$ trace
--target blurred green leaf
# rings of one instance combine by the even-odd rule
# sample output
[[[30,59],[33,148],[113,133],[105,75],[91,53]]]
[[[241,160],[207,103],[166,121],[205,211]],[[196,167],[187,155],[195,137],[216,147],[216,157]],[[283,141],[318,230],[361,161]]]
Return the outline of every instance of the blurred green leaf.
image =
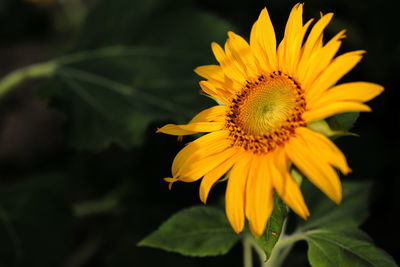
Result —
[[[391,256],[382,250],[373,245],[367,236],[362,232],[356,229],[352,228],[351,229],[345,228],[342,230],[336,230],[321,228],[307,232],[306,240],[309,246],[308,253],[309,260],[312,266],[325,267],[348,266],[356,267],[357,266],[364,267],[368,266],[375,267],[388,267],[397,266]]]
[[[232,25],[210,13],[203,10],[199,9],[195,1],[187,0],[164,1],[160,0],[151,0],[144,2],[140,2],[128,0],[116,0],[111,2],[107,0],[99,0],[91,10],[88,15],[80,35],[75,44],[74,50],[83,50],[113,45],[145,45],[171,47],[186,49],[193,49],[193,54],[202,53],[206,60],[210,58],[210,43],[213,41],[222,42],[226,37],[226,31],[234,29]]]
[[[316,188],[308,182],[304,182],[303,190],[305,198],[310,210],[311,215],[307,221],[299,220],[299,229],[303,230],[329,226],[330,225],[346,225],[349,227],[355,227],[360,225],[368,217],[368,209],[367,209],[369,194],[371,187],[371,183],[359,182],[343,182],[343,191],[342,202],[338,206],[330,200]]]
[[[234,233],[231,227],[227,221],[224,212],[215,208],[199,206],[186,209],[179,212],[174,215],[161,225],[159,229],[138,243],[139,246],[145,246],[163,249],[167,251],[180,253],[189,256],[212,256],[226,254],[241,237]]]
[[[358,118],[360,113],[358,112],[348,112],[350,113],[346,113],[338,114],[334,116],[327,119],[329,125],[333,130],[338,131],[348,132],[354,125],[354,124]]]
[[[7,186],[1,186],[0,191],[0,265],[13,267],[22,266],[35,266],[46,267],[59,266],[68,255],[72,242],[72,227],[73,217],[70,209],[63,197],[63,178],[56,174],[48,174],[31,177],[25,181],[18,184]]]
[[[69,144],[77,148],[83,149],[100,150],[106,148],[113,142],[125,147],[136,145],[142,142],[143,132],[151,121],[158,120],[186,120],[207,103],[207,99],[199,96],[198,90],[194,89],[195,81],[190,69],[186,68],[186,59],[179,59],[177,55],[158,55],[154,52],[152,56],[126,55],[120,55],[112,58],[96,59],[84,64],[68,66],[59,69],[54,79],[44,87],[40,89],[42,94],[52,97],[53,105],[67,113],[67,131]]]
[[[282,231],[285,219],[287,215],[287,208],[285,204],[281,201],[279,197],[275,195],[274,200],[274,207],[270,218],[268,221],[265,232],[261,237],[257,239],[258,245],[262,248],[266,255],[266,261],[270,258],[272,251],[278,240]]]
[[[328,137],[329,137],[334,140],[338,137],[345,136],[357,136],[359,135],[349,132],[348,133],[345,129],[338,125],[339,124],[336,120],[336,123],[335,127],[331,127],[333,123],[334,124],[332,120],[333,120],[335,121],[335,118],[331,119],[327,118],[332,121],[330,123],[329,123],[325,120],[320,120],[307,123],[307,127],[313,130],[314,131],[321,133]],[[334,128],[337,130],[332,129]]]
[[[190,1],[165,2],[155,0],[139,4],[135,1],[119,0],[117,1],[99,1],[90,13],[80,36],[76,43],[74,50],[79,51],[63,57],[57,61],[61,66],[58,70],[54,79],[39,90],[40,94],[51,98],[51,105],[67,113],[67,138],[70,145],[79,149],[102,150],[114,142],[126,148],[143,142],[143,132],[151,121],[187,122],[193,115],[212,104],[210,99],[199,95],[198,78],[192,70],[199,65],[212,64],[211,42],[224,40],[227,31],[233,28],[226,22],[204,11],[194,8]]]

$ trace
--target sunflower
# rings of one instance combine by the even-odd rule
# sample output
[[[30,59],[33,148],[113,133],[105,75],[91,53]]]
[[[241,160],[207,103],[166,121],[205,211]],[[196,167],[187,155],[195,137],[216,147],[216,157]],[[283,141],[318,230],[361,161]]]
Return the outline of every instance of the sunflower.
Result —
[[[225,199],[226,215],[235,232],[239,233],[243,230],[246,217],[253,235],[259,236],[263,233],[273,208],[273,197],[275,193],[296,213],[305,219],[310,215],[298,185],[289,172],[293,165],[316,186],[336,203],[340,203],[342,197],[341,184],[336,169],[346,175],[351,171],[343,154],[328,137],[311,129],[309,124],[336,114],[347,112],[372,111],[369,107],[362,103],[375,97],[384,90],[380,85],[366,82],[352,82],[336,85],[339,79],[351,70],[360,60],[364,51],[352,51],[335,57],[346,31],[341,31],[326,43],[323,42],[323,32],[332,18],[332,13],[324,14],[309,31],[312,19],[303,24],[302,18],[303,4],[296,4],[292,10],[286,25],[283,39],[277,47],[274,29],[266,8],[262,10],[258,19],[252,27],[249,43],[237,34],[228,31],[228,38],[223,49],[217,43],[212,43],[212,50],[219,65],[207,65],[196,68],[195,72],[206,80],[200,81],[200,87],[205,94],[217,101],[217,105],[200,112],[186,125],[167,124],[157,132],[180,136],[201,133],[207,133],[185,146],[176,156],[172,165],[172,178],[164,178],[171,184],[176,181],[193,182],[202,178],[200,186],[200,199],[205,203],[211,188],[218,181],[227,180]]]

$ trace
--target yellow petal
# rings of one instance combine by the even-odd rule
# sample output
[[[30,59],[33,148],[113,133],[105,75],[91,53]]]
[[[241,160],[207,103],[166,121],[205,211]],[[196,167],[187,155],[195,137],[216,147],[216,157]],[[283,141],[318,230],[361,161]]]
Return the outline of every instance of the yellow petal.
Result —
[[[232,96],[231,92],[220,88],[218,88],[212,83],[208,81],[200,81],[199,84],[201,88],[205,93],[221,102],[226,105],[230,104],[229,103],[229,98],[233,97]]]
[[[256,78],[259,74],[257,68],[256,62],[253,54],[248,43],[240,36],[232,32],[228,32],[229,37],[226,43],[230,50],[234,59],[241,64],[241,66],[245,71],[248,77],[252,78]]]
[[[370,107],[364,104],[357,102],[333,102],[333,103],[311,110],[306,111],[303,115],[303,119],[307,122],[317,120],[323,119],[336,114],[347,112],[356,112],[358,111],[367,112],[371,111]]]
[[[365,51],[352,51],[354,52],[349,52],[339,56],[335,58],[332,62],[321,74],[313,83],[310,90],[306,92],[307,96],[307,100],[312,101],[314,97],[315,99],[319,97],[321,93],[326,90],[332,86],[341,78],[351,70],[361,59],[362,55]]]
[[[189,123],[202,122],[222,121],[223,121],[225,117],[224,116],[226,112],[226,106],[221,105],[217,105],[202,111],[195,116]]]
[[[206,127],[205,122],[224,122],[224,117],[226,110],[226,106],[218,105],[205,110],[204,110],[199,113],[186,125],[181,125],[169,124],[157,130],[157,132],[161,132],[170,134],[175,135],[190,135],[198,133],[198,131],[187,130],[188,126],[190,128],[196,127],[195,128],[199,129],[199,127]],[[201,122],[203,124],[198,124]]]
[[[279,46],[277,55],[278,59],[279,69],[291,75],[295,71],[294,67],[295,61],[299,55],[302,40],[303,36],[303,25],[302,18],[303,8],[303,4],[296,4],[293,8],[289,16],[285,29],[284,37]]]
[[[247,68],[245,64],[244,66],[243,60],[241,57],[240,52],[236,52],[233,48],[232,45],[232,41],[229,37],[224,45],[224,49],[227,61],[232,65],[235,70],[243,76],[246,81],[249,78],[247,72]]]
[[[223,49],[216,43],[212,42],[212,50],[215,56],[215,57],[220,64],[226,76],[228,76],[230,79],[234,80],[240,84],[242,84],[245,82],[246,78],[241,70],[237,68],[237,63],[232,57],[228,57],[225,53]]]
[[[341,41],[345,36],[345,31],[341,31],[332,38],[326,45],[319,49],[315,49],[308,59],[306,59],[301,63],[306,63],[302,67],[298,69],[299,74],[299,78],[302,82],[306,91],[312,90],[312,84],[315,80],[326,68],[329,65],[339,49],[341,45]]]
[[[271,171],[272,183],[274,188],[282,200],[297,214],[304,219],[306,220],[310,213],[306,205],[302,194],[298,185],[289,173],[288,160],[283,148],[279,148],[274,151],[274,161],[271,167]]]
[[[271,174],[270,170],[272,159],[271,155],[265,156],[266,155],[258,156],[253,155],[253,157],[250,168],[250,172],[247,183],[246,190],[246,217],[248,218],[250,229],[255,236],[259,236],[263,234],[267,222],[272,212],[274,202],[273,199],[273,193],[271,181]]]
[[[368,101],[372,99],[381,93],[385,89],[380,85],[376,84],[367,82],[352,82],[338,85],[326,91],[317,99],[310,106],[310,110],[318,107],[322,107],[329,104],[334,102],[349,101],[355,101],[364,102]]]
[[[238,160],[231,170],[228,175],[228,180],[226,192],[225,197],[226,202],[225,207],[228,220],[236,233],[240,233],[243,229],[244,225],[245,190],[248,177],[248,169],[249,157],[243,157],[242,159]]]
[[[299,71],[301,71],[305,66],[312,52],[316,48],[318,48],[320,38],[323,34],[323,30],[324,30],[331,20],[333,16],[333,13],[328,13],[319,19],[312,28],[302,49],[302,55],[301,60],[299,64]]]
[[[224,73],[222,69],[219,65],[207,65],[203,66],[196,67],[194,71],[200,76],[207,79],[212,80],[218,81],[222,83],[222,81],[223,83],[225,78]]]
[[[336,146],[330,139],[321,134],[304,127],[302,127],[297,129],[297,132],[300,133],[300,136],[303,140],[313,152],[314,154],[318,153],[318,155],[334,166],[340,169],[342,173],[347,174],[352,171],[351,170],[348,165],[345,157],[343,153]]]
[[[264,73],[269,73],[273,71],[273,68],[271,67],[269,62],[264,48],[262,48],[260,41],[255,32],[257,31],[257,21],[253,26],[251,31],[250,38],[250,47],[256,59],[257,64],[259,72],[259,73],[266,72]]]
[[[179,151],[174,160],[172,166],[172,173],[175,178],[178,174],[178,170],[182,169],[184,165],[191,161],[195,161],[213,154],[218,153],[226,149],[229,144],[227,131],[217,131],[205,135],[193,141]]]
[[[215,122],[197,122],[184,125],[182,125],[168,124],[157,130],[157,133],[161,132],[162,133],[173,135],[189,135],[194,134],[200,132],[212,132],[217,131],[222,129],[224,125],[224,121],[219,121]]]
[[[200,198],[203,203],[206,203],[208,196],[209,193],[212,187],[223,175],[227,173],[240,156],[239,152],[236,153],[236,154],[231,157],[227,159],[215,168],[206,174],[203,178],[201,182],[199,192]]]
[[[300,32],[293,41],[293,45],[291,48],[291,55],[292,55],[290,60],[288,63],[289,65],[287,69],[289,74],[293,76],[298,76],[297,71],[300,55],[301,57],[301,46],[303,42],[304,37],[307,31],[313,20],[314,19],[310,19],[302,28]]]
[[[160,133],[165,133],[167,134],[180,136],[185,135],[190,135],[195,134],[198,132],[185,130],[180,127],[180,125],[172,124],[168,124],[164,126],[156,130],[158,131],[155,132]]]
[[[276,39],[273,25],[272,24],[268,12],[265,7],[261,12],[259,18],[253,26],[250,37],[250,46],[253,51],[257,56],[259,61],[263,68],[265,72],[270,72],[277,69],[276,46]]]
[[[212,170],[217,167],[223,162],[232,156],[233,156],[236,151],[235,149],[226,147],[226,149],[218,153],[199,159],[195,161],[187,161],[185,165],[184,164],[180,170],[179,168],[177,175],[180,181],[187,182],[193,182],[199,179]]]
[[[330,166],[327,162],[320,158],[318,154],[315,154],[310,151],[307,146],[301,139],[293,136],[285,146],[285,151],[289,158],[296,166],[307,178],[330,198],[336,203],[340,203],[342,196],[341,184],[338,176],[334,169]]]

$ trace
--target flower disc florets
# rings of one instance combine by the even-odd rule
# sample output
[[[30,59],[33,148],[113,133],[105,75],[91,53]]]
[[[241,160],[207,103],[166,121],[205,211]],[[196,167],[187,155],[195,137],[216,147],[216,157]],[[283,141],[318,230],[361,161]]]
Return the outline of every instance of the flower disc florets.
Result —
[[[268,75],[260,75],[257,80],[248,82],[236,96],[232,101],[227,113],[226,123],[226,127],[230,132],[230,136],[233,146],[239,146],[256,154],[269,152],[285,142],[294,134],[297,127],[305,125],[302,115],[306,107],[304,92],[298,82],[290,76],[285,74],[280,71],[276,71]]]

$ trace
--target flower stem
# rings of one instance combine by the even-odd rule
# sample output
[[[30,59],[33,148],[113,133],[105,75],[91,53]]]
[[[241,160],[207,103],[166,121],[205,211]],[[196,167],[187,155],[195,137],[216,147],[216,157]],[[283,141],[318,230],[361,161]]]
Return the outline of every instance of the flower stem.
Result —
[[[54,73],[58,66],[54,61],[48,61],[50,62],[39,63],[28,66],[14,71],[10,73],[0,80],[0,98],[6,94],[12,89],[16,86],[25,81],[29,79],[36,78],[49,77]]]
[[[252,257],[252,249],[251,236],[247,234],[245,234],[242,240],[243,248],[243,261],[244,267],[252,267],[253,262]]]
[[[270,258],[266,263],[265,267],[277,267],[281,266],[291,250],[293,246],[296,242],[304,239],[305,237],[304,233],[298,232],[300,233],[294,233],[291,235],[286,235],[282,234],[281,237],[276,244],[273,250]]]
[[[254,237],[253,236],[249,234],[245,234],[243,238],[244,259],[244,266],[247,267],[251,267],[253,263],[252,260],[252,252],[253,248],[254,250],[257,254],[259,257],[260,263],[259,267],[263,267],[267,266],[266,263],[266,256],[263,250],[258,244]]]
[[[243,242],[243,259],[244,267],[252,267],[253,265],[252,253],[253,249],[258,254],[260,261],[260,267],[277,267],[281,266],[291,250],[294,244],[298,241],[305,239],[305,234],[302,232],[296,232],[291,235],[283,235],[286,227],[286,223],[285,223],[282,230],[282,234],[272,251],[272,253],[267,262],[266,255],[262,248],[258,244],[254,237],[248,233],[243,235],[242,244]]]
[[[90,200],[76,204],[73,209],[76,217],[83,217],[110,212],[116,209],[120,203],[123,198],[127,195],[131,188],[128,184],[122,184],[118,186],[107,195],[100,199]]]

